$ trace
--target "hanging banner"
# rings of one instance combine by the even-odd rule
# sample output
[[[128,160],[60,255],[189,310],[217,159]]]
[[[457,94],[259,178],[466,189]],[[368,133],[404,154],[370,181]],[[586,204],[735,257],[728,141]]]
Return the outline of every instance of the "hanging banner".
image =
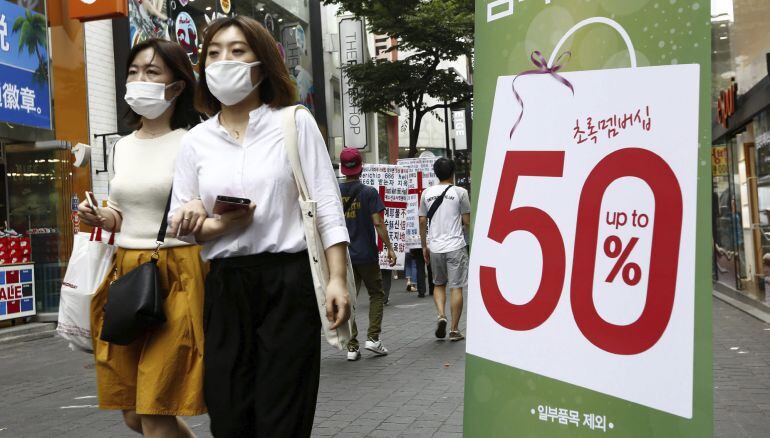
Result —
[[[366,116],[351,100],[349,92],[351,85],[345,72],[341,70],[342,111],[343,115],[343,142],[345,147],[364,149],[367,145],[367,135]],[[365,37],[362,20],[349,18],[341,20],[339,24],[340,52],[340,62],[341,66],[359,64],[364,62],[364,51]]]
[[[421,243],[419,231],[419,204],[424,190],[438,183],[433,167],[437,157],[424,158],[402,159],[397,161],[397,165],[405,168],[409,170],[410,179],[408,193],[408,200],[406,218],[406,233],[405,237],[407,249],[417,249],[421,248]]]
[[[453,110],[452,113],[453,128],[455,143],[455,151],[463,150],[467,150],[467,135],[465,115],[467,110],[463,109],[461,110]]]
[[[397,262],[395,266],[391,266],[387,257],[387,251],[378,235],[377,242],[379,252],[379,262],[381,269],[404,270],[404,257],[406,249],[407,202],[409,186],[411,179],[410,170],[395,165],[365,164],[362,173],[360,180],[363,184],[371,186],[377,189],[385,206],[384,219],[389,237],[397,257]]]
[[[51,130],[51,114],[49,76],[48,38],[47,21],[45,15],[27,9],[5,0],[0,0],[0,122],[6,122]]]
[[[469,300],[464,432],[466,436],[503,436],[515,427],[518,436],[581,437],[606,436],[629,437],[670,436],[712,436],[710,222],[710,38],[708,1],[692,3],[609,0],[587,3],[497,1],[477,2],[475,99],[478,128],[474,144],[474,178],[482,181],[474,198],[474,235],[469,274]],[[517,45],[500,45],[500,41],[522,41]]]

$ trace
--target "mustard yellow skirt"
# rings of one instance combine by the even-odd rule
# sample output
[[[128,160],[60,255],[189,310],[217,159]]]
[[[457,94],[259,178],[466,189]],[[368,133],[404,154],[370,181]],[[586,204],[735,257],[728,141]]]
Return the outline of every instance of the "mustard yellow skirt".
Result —
[[[162,415],[193,416],[207,413],[203,397],[203,312],[204,278],[207,268],[200,258],[198,246],[183,246],[161,250],[158,264],[162,287],[167,293],[164,303],[166,323],[126,346],[109,344],[98,338],[103,325],[104,309],[107,300],[109,283],[114,279],[112,273],[96,292],[91,305],[91,319],[94,347],[99,405],[101,409],[124,410],[134,410],[141,415]],[[136,250],[118,249],[115,260],[115,267],[119,277],[151,259],[152,250]]]

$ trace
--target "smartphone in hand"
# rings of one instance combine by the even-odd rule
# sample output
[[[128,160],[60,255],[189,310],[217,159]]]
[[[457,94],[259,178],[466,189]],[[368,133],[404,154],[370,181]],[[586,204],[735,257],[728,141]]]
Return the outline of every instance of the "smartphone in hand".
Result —
[[[89,206],[95,215],[102,218],[100,210],[98,206],[98,203],[93,192],[89,191],[85,191],[85,198]]]
[[[251,203],[251,200],[244,198],[225,196],[221,195],[217,196],[213,209],[213,214],[220,215],[232,211],[241,209],[246,210],[248,209]]]

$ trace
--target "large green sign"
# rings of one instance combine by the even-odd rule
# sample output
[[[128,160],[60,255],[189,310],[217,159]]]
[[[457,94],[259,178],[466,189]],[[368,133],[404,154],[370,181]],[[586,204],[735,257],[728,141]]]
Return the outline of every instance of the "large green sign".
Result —
[[[474,126],[474,240],[470,268],[464,429],[466,436],[617,437],[712,436],[710,162],[710,5],[708,0],[477,0]]]

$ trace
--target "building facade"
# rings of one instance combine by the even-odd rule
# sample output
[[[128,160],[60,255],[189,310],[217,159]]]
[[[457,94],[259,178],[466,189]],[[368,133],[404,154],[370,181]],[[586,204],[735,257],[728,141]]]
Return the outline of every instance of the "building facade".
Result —
[[[717,287],[739,292],[743,297],[770,306],[770,75],[770,35],[765,28],[770,21],[770,2],[763,0],[727,0],[712,3],[712,55],[713,61],[712,92],[712,218],[714,245],[714,264],[713,274]]]

